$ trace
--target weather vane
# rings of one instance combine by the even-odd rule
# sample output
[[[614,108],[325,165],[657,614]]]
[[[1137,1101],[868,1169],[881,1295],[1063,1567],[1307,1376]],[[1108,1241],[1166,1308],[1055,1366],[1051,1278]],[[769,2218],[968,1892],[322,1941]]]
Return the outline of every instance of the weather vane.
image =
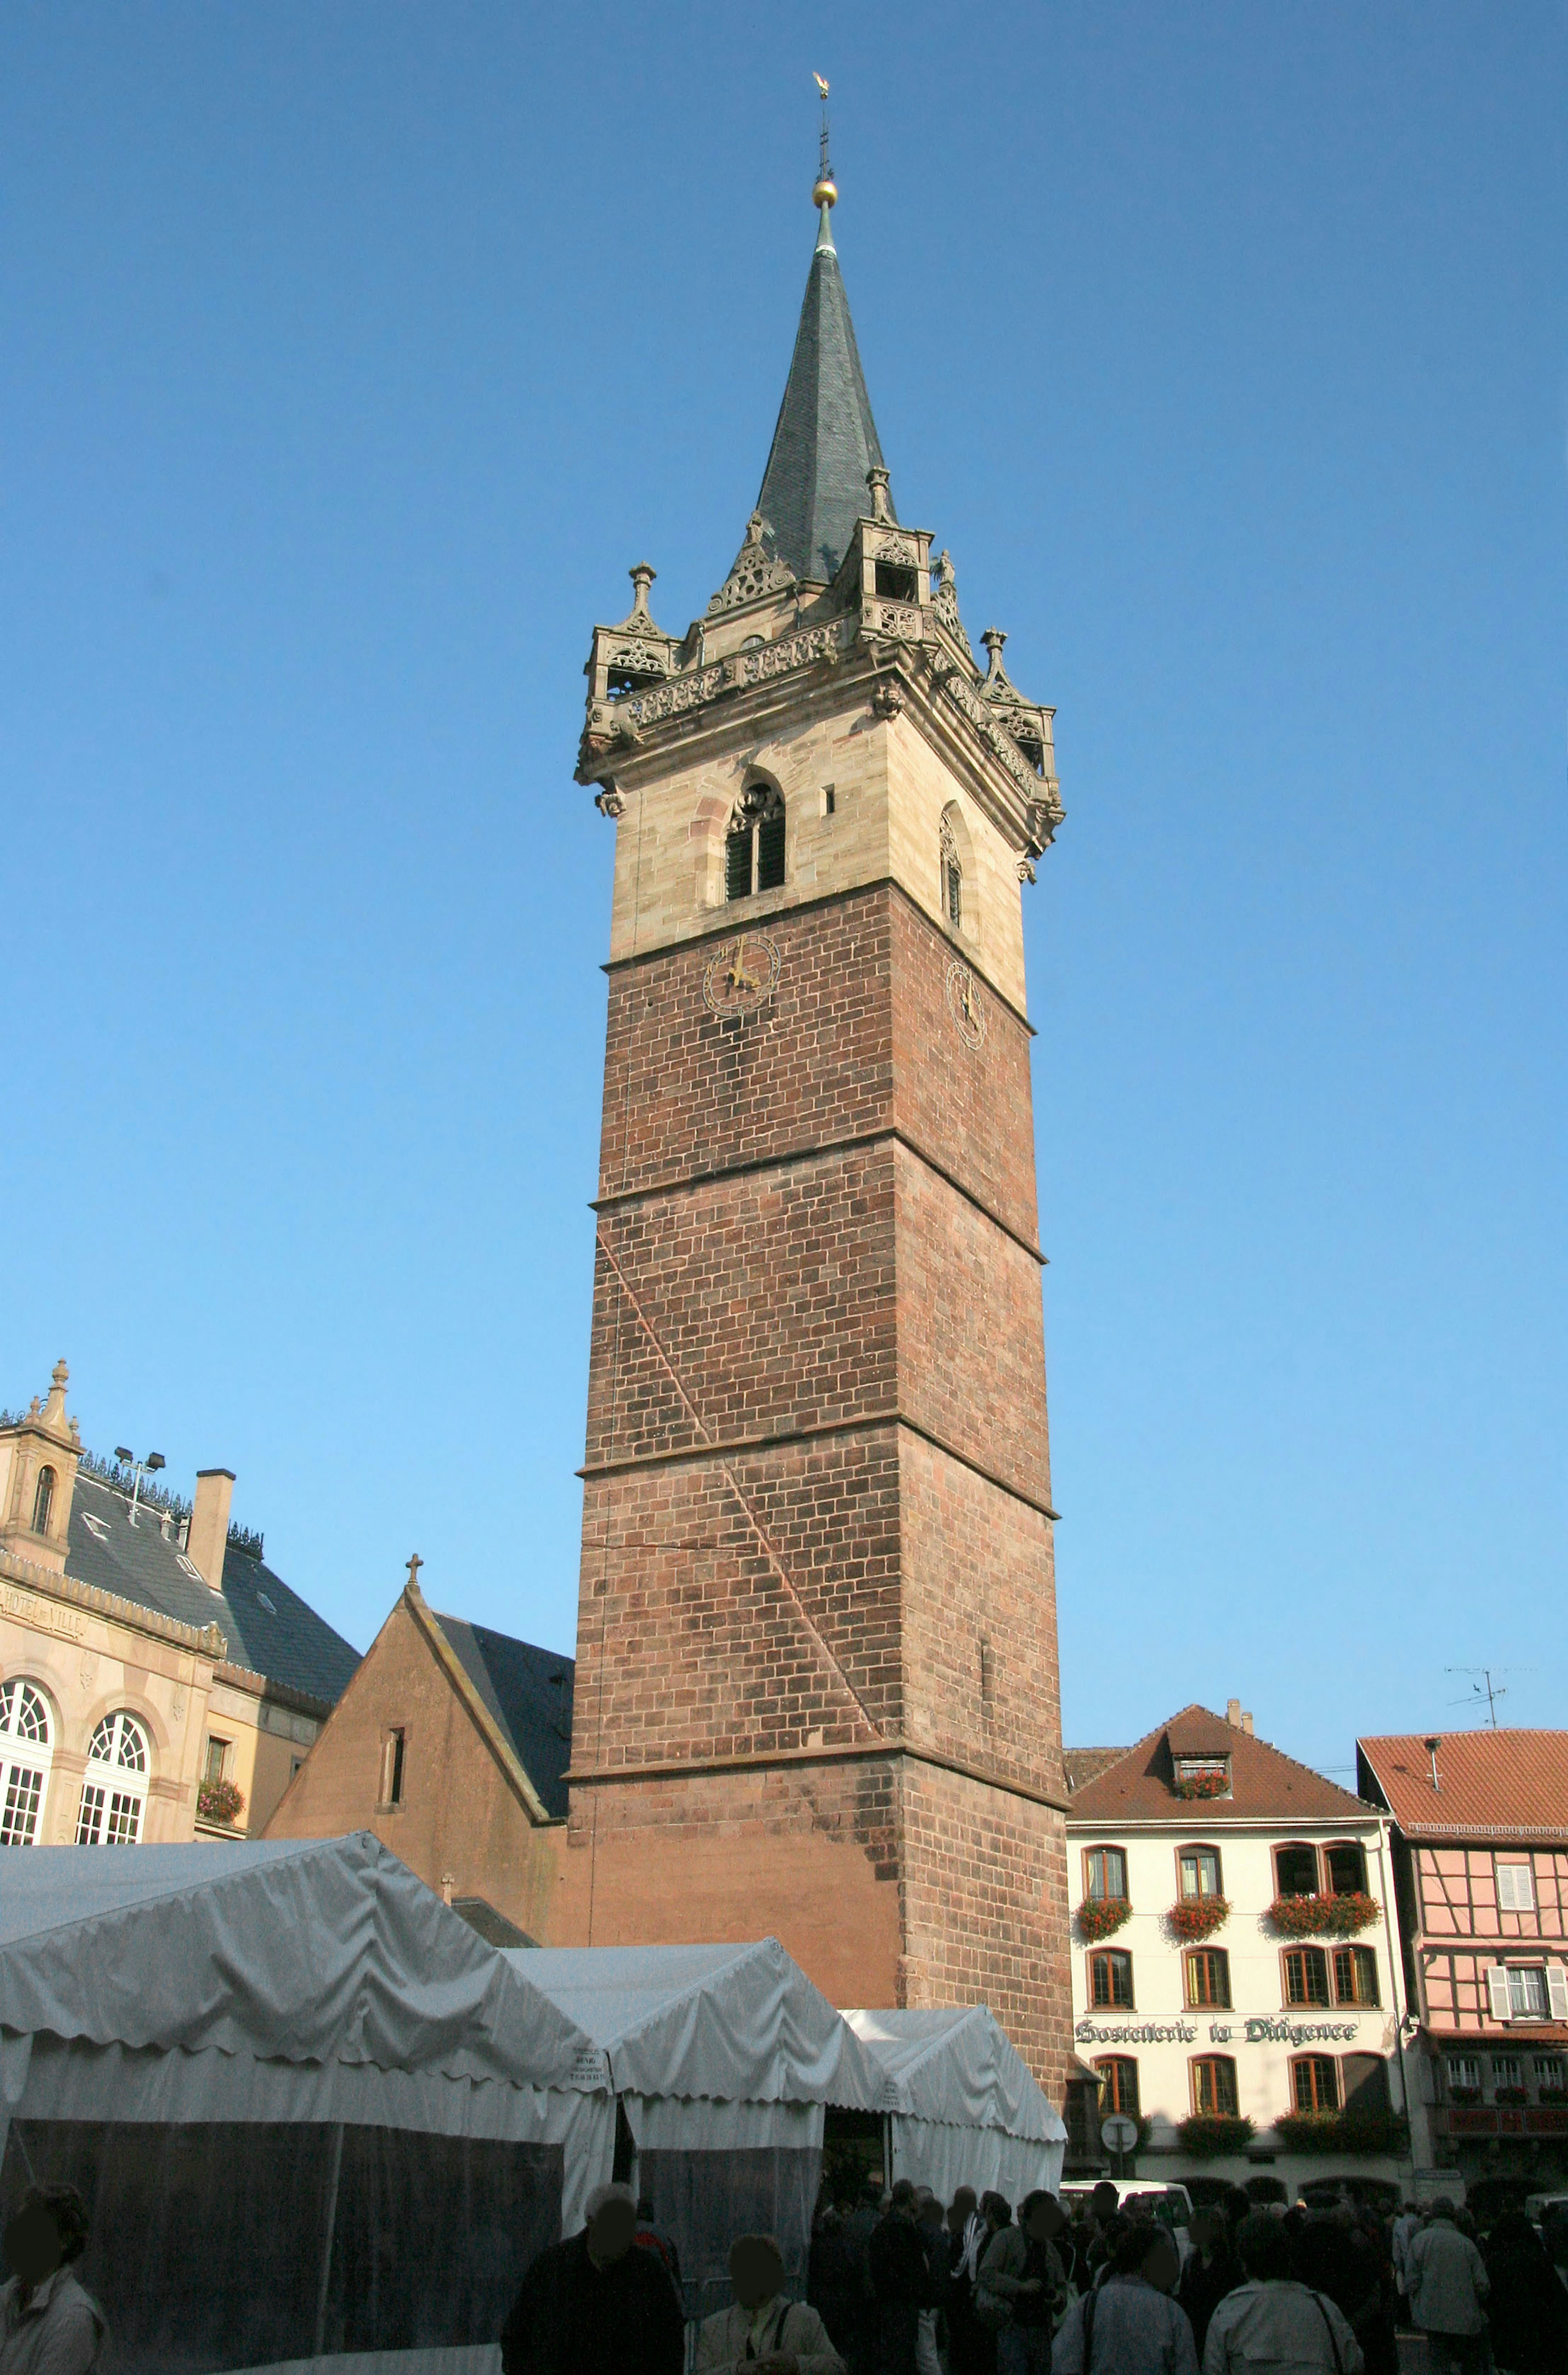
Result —
[[[831,174],[830,160],[828,100],[830,86],[827,80],[813,71],[812,77],[821,101],[822,109],[819,178],[813,191],[813,203],[823,208],[831,207],[838,195]]]

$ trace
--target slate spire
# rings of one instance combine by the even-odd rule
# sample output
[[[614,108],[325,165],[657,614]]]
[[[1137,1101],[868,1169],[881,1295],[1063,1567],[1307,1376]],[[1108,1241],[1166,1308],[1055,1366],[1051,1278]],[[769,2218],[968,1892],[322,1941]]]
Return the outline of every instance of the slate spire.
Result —
[[[866,473],[883,463],[830,223],[831,198],[819,196],[820,224],[788,376],[757,507],[770,527],[774,549],[800,580],[831,581],[846,551],[855,520],[870,514]],[[833,188],[825,174],[818,191]]]

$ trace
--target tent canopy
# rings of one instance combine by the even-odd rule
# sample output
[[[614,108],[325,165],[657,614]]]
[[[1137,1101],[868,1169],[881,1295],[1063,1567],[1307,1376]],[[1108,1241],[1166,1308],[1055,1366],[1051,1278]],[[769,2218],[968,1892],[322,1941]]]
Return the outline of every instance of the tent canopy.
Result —
[[[950,2125],[996,2129],[1036,2143],[1066,2143],[1066,2126],[985,2005],[940,2010],[851,2010],[842,2016],[889,2074],[898,2091],[898,2108],[905,2116]]]
[[[897,2094],[877,2054],[867,2050],[774,1938],[739,1944],[508,1950],[502,1958],[525,1975],[563,2016],[585,2032],[607,2056],[616,2090],[650,2097],[823,2104],[874,2110],[893,2109]]]
[[[371,1833],[332,1839],[117,1848],[36,1848],[6,1858],[0,1908],[0,2029],[104,2047],[206,2050],[297,2064],[345,2063],[527,2087],[595,2091],[607,2086],[605,2060],[581,2027],[436,1897]]]

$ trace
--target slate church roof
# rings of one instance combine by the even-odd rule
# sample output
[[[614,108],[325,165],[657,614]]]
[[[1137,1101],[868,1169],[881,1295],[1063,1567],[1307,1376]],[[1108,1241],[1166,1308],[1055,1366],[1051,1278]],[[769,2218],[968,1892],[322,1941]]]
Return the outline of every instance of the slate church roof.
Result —
[[[568,1793],[563,1778],[570,1763],[573,1660],[461,1619],[431,1612],[452,1649],[549,1814],[564,1818],[568,1811]]]
[[[83,1467],[75,1480],[65,1572],[78,1581],[197,1628],[216,1624],[227,1640],[227,1661],[327,1706],[335,1704],[360,1662],[360,1654],[261,1560],[227,1547],[221,1592],[213,1591],[180,1548],[177,1533],[164,1533],[158,1507],[143,1505],[133,1526],[124,1493]]]
[[[883,464],[845,291],[831,234],[824,223],[812,261],[789,372],[757,507],[771,531],[773,549],[802,581],[831,582],[843,561],[856,522],[868,512],[867,471]]]

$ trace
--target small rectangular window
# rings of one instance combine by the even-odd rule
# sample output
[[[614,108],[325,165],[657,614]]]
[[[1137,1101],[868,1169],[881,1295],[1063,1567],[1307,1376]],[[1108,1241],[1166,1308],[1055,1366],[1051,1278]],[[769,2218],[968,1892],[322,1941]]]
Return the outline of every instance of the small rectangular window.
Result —
[[[1185,1900],[1221,1895],[1220,1857],[1217,1849],[1209,1847],[1194,1847],[1182,1849],[1179,1856],[1180,1894]]]
[[[1134,2057],[1117,2056],[1098,2060],[1093,2066],[1101,2083],[1102,2113],[1114,2111],[1137,2120],[1139,2116],[1139,2089],[1138,2062]]]
[[[223,1740],[209,1736],[206,1743],[204,1769],[204,1780],[208,1783],[220,1782],[223,1778],[230,1743]]]
[[[1496,1865],[1497,1902],[1501,1910],[1529,1911],[1534,1910],[1533,1874],[1529,1862],[1505,1862],[1499,1861]]]
[[[1491,2078],[1494,2088],[1520,2089],[1524,2086],[1522,2064],[1517,2057],[1492,2055],[1491,2064]]]
[[[1232,2001],[1227,1951],[1202,1947],[1189,1951],[1185,1956],[1186,2003],[1192,2008],[1231,2008]]]
[[[1133,2008],[1132,1958],[1129,1953],[1118,1951],[1093,1953],[1090,1957],[1091,1999],[1096,2007],[1127,2009]]]
[[[1533,2080],[1538,2090],[1544,2094],[1555,2096],[1568,2091],[1568,2065],[1558,2056],[1535,2057],[1532,2066]]]
[[[1127,1895],[1126,1856],[1121,1849],[1106,1847],[1089,1850],[1085,1856],[1086,1893],[1091,1900],[1125,1900]]]
[[[1548,1998],[1545,1969],[1540,1967],[1512,1967],[1508,1972],[1509,2007],[1513,2018],[1544,2018],[1548,2016]]]
[[[1325,1859],[1327,1866],[1329,1894],[1336,1895],[1365,1894],[1366,1885],[1364,1853],[1359,1844],[1342,1843],[1327,1847]]]
[[[1474,2057],[1449,2055],[1445,2062],[1445,2077],[1450,2093],[1456,2090],[1460,2093],[1479,2092],[1480,2085],[1480,2066],[1479,2059]]]
[[[1365,1947],[1348,1946],[1335,1949],[1333,1960],[1336,2002],[1339,2004],[1375,2008],[1380,2003],[1375,1951]]]
[[[825,817],[834,816],[836,809],[836,792],[833,784],[822,786],[820,813]]]
[[[1314,1946],[1288,1950],[1283,1956],[1287,2005],[1327,2005],[1329,2001],[1327,1959],[1324,1951]]]
[[[1291,1845],[1278,1849],[1275,1855],[1278,1893],[1282,1896],[1317,1895],[1319,1885],[1317,1854],[1315,1849],[1308,1845]]]
[[[1292,2086],[1294,2108],[1299,2111],[1337,2111],[1339,2108],[1338,2076],[1335,2062],[1328,2056],[1305,2056],[1292,2063]]]
[[[1195,2059],[1191,2065],[1193,2110],[1199,2116],[1235,2118],[1240,2110],[1235,2060],[1227,2056],[1210,2055]]]

